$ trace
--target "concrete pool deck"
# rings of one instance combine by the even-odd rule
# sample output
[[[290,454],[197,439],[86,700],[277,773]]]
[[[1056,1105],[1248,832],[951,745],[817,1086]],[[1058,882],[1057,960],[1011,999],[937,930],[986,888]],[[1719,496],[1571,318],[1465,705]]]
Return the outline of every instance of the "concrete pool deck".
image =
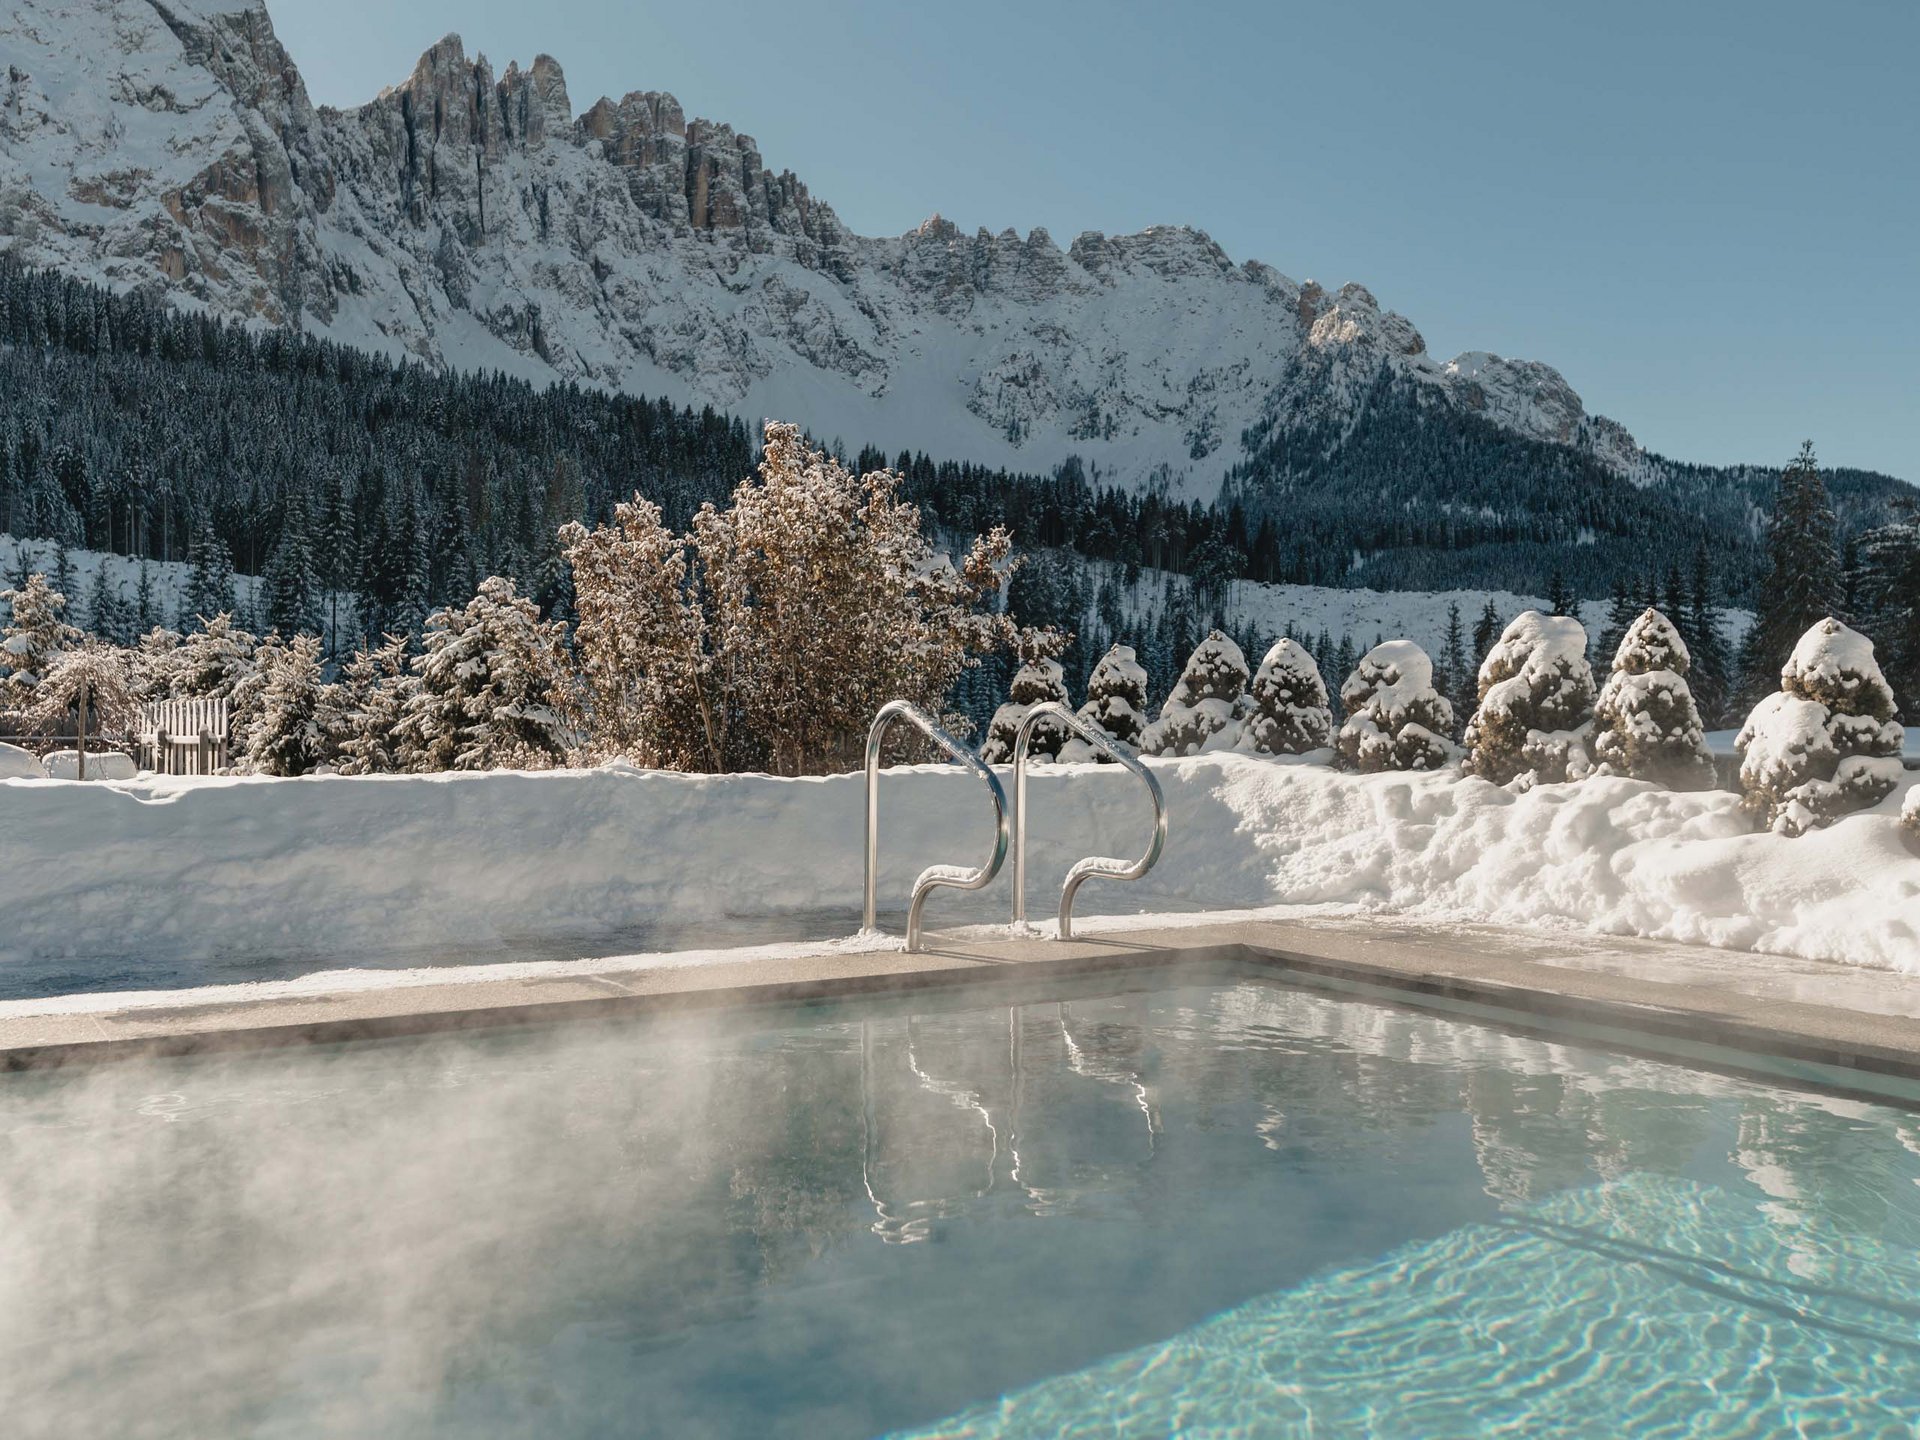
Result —
[[[1284,983],[1534,1032],[1555,1039],[1920,1106],[1920,978],[1820,962],[1643,940],[1379,918],[1246,919],[1108,928],[1065,942],[978,932],[930,936],[926,952],[818,946],[700,962],[583,960],[527,973],[471,967],[439,979],[418,971],[405,983],[263,994],[240,986],[147,996],[74,997],[0,1007],[0,1071],[123,1059],[374,1039],[623,1016],[690,1007],[776,1003],[943,989],[1017,977],[1024,981],[1196,964],[1238,964]]]

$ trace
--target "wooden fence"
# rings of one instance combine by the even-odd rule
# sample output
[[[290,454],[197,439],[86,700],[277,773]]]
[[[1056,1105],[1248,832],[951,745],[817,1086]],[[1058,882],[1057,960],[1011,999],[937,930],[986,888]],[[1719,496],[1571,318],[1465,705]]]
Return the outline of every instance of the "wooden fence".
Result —
[[[144,768],[163,774],[196,775],[214,774],[230,765],[228,702],[224,699],[181,699],[147,703],[142,708],[141,731],[134,737],[140,748],[140,762]]]

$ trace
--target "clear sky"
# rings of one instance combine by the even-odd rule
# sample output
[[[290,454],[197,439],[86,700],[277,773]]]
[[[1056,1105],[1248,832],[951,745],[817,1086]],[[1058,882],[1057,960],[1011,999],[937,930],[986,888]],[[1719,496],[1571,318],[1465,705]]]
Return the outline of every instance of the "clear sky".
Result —
[[[1183,222],[1208,231],[1230,254],[1331,286],[1355,279],[1414,321],[1439,356],[1477,348],[1555,364],[1593,409],[1622,421],[1648,447],[1685,460],[1782,463],[1809,436],[1825,462],[1883,469],[1920,483],[1920,0],[1627,0],[1419,1],[972,0],[948,5],[767,0],[267,0],[316,102],[354,105],[407,75],[422,49],[452,30],[497,67],[547,51],[563,64],[576,114],[603,93],[668,89],[688,110],[754,135],[773,169],[791,168],[859,233],[899,234],[937,211],[967,228],[1046,227],[1063,246],[1078,232]]]

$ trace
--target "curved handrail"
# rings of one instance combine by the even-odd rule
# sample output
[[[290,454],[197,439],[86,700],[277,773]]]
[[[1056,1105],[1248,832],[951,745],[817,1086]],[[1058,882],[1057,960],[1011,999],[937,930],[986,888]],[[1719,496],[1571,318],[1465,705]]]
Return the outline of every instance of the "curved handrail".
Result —
[[[1131,864],[1115,858],[1094,856],[1078,860],[1069,870],[1063,888],[1059,912],[1059,940],[1071,939],[1071,909],[1079,886],[1090,877],[1133,880],[1143,877],[1161,857],[1169,831],[1163,789],[1150,771],[1101,732],[1058,701],[1044,701],[1028,710],[1017,732],[1014,745],[1015,813],[1013,924],[1025,924],[1026,825],[1028,810],[1026,780],[1030,736],[1039,718],[1051,715],[1146,783],[1154,809],[1154,830],[1146,852]]]
[[[863,918],[863,930],[875,931],[878,840],[877,785],[881,744],[886,730],[895,719],[907,719],[960,763],[970,768],[988,785],[996,811],[996,835],[994,849],[986,864],[971,870],[942,865],[928,866],[914,882],[908,915],[906,950],[916,954],[920,948],[922,910],[926,897],[935,887],[976,890],[989,884],[1002,866],[1009,846],[1009,826],[1005,792],[999,780],[971,749],[949,734],[927,713],[907,700],[894,700],[881,707],[870,729],[866,749],[866,864]]]

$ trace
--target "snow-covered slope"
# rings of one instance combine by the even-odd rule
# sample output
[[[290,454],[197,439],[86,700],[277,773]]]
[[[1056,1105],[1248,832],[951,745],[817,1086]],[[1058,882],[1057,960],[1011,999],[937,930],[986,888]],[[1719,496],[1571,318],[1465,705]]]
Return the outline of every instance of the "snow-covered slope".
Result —
[[[92,611],[99,571],[105,570],[108,593],[124,608],[126,624],[137,627],[142,561],[135,558],[74,548],[65,552],[73,584],[62,619],[80,628],[107,634],[108,628]],[[194,618],[183,613],[183,600],[191,573],[187,562],[145,561],[149,589],[147,625],[177,626]],[[59,551],[51,541],[20,539],[0,531],[0,591],[9,587],[17,575],[36,571],[55,578]],[[245,622],[252,624],[260,583],[256,576],[234,576],[235,591]],[[0,618],[7,614],[8,606],[0,601]]]
[[[1201,231],[1159,226],[1132,236],[1081,235],[1064,250],[1043,231],[964,234],[937,216],[901,238],[857,237],[790,172],[768,171],[752,138],[685,114],[671,95],[642,91],[574,113],[559,64],[545,55],[498,75],[451,36],[430,49],[404,82],[354,110],[316,109],[257,0],[18,0],[0,15],[0,243],[21,258],[126,287],[165,283],[182,302],[443,364],[579,380],[804,422],[816,434],[1036,470],[1077,452],[1109,478],[1211,499],[1248,426],[1352,420],[1382,365],[1521,435],[1587,448],[1617,472],[1639,478],[1648,464],[1624,429],[1593,416],[1551,367],[1474,352],[1444,363],[1427,354],[1417,329],[1356,284],[1331,292],[1252,261],[1237,266]]]

